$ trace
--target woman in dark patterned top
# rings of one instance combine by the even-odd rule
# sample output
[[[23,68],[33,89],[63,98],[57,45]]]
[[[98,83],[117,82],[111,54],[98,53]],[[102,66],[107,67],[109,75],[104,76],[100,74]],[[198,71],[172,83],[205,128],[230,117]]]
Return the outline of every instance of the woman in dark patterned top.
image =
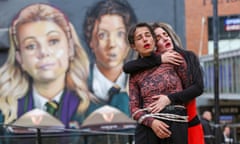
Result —
[[[186,110],[182,102],[177,102],[164,108],[159,114],[160,110],[157,104],[163,99],[160,99],[159,95],[164,94],[166,95],[180,91],[186,86],[188,81],[187,76],[187,65],[185,61],[178,66],[170,64],[163,64],[159,66],[156,66],[150,69],[144,70],[130,75],[129,85],[130,107],[131,112],[134,119],[138,121],[139,125],[137,126],[136,133],[136,144],[147,144],[145,143],[158,144],[170,143],[179,144],[187,144],[187,123]],[[152,30],[151,26],[146,23],[140,23],[131,28],[128,35],[128,39],[130,44],[132,48],[138,52],[140,58],[147,57],[151,55],[155,47],[155,42],[158,37],[158,42],[167,40],[164,44],[168,45],[163,49],[158,49],[158,53],[163,53],[169,49],[173,49],[173,44],[171,39],[162,28],[163,33],[156,38],[153,30]],[[170,104],[169,100],[166,104]]]
[[[196,97],[201,95],[203,91],[203,75],[201,67],[199,61],[197,57],[193,52],[182,49],[181,41],[178,36],[175,32],[171,27],[171,26],[165,23],[155,23],[152,25],[159,41],[161,32],[157,30],[159,27],[166,31],[169,36],[172,40],[174,47],[173,53],[177,51],[182,54],[187,63],[188,75],[190,79],[189,84],[183,89],[185,90],[165,95],[160,95],[161,103],[158,103],[159,110],[163,109],[169,102],[172,103],[178,102],[185,103],[187,108],[188,121],[188,144],[203,144],[204,142],[202,125],[201,125],[197,115],[196,101]],[[124,66],[124,71],[131,74],[151,68],[159,65],[162,63],[161,59],[161,55],[152,54],[152,55],[126,63]],[[158,45],[157,48],[162,47]],[[169,59],[173,59],[170,56]],[[167,135],[167,133],[164,134]]]

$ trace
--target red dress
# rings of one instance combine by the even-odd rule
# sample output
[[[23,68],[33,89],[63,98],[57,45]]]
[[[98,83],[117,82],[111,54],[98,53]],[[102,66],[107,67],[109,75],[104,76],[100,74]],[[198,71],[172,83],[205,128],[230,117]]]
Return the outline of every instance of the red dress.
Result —
[[[202,144],[206,143],[204,141],[204,136],[203,129],[201,123],[199,123],[195,125],[188,128],[188,144]],[[196,100],[197,99],[194,99],[192,100],[186,105],[187,109],[188,120],[189,122],[194,119],[197,115]]]

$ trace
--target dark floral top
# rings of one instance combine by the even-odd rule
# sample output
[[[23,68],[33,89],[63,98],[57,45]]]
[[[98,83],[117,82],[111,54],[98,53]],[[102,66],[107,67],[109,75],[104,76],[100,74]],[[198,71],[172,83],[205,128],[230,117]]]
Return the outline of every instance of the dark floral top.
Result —
[[[145,111],[140,111],[138,110],[142,108],[145,108],[155,100],[151,98],[153,97],[151,96],[162,94],[168,95],[169,94],[181,91],[185,86],[184,82],[186,82],[188,77],[187,76],[187,65],[185,60],[180,66],[176,66],[171,64],[162,64],[159,66],[154,67],[150,69],[144,70],[130,75],[129,86],[130,107],[131,113],[132,114],[134,114],[133,119],[137,121],[146,114],[148,113]],[[142,125],[143,124],[150,127],[152,123],[153,119],[154,118],[148,117],[142,121]],[[139,111],[135,115],[134,113],[137,111]]]

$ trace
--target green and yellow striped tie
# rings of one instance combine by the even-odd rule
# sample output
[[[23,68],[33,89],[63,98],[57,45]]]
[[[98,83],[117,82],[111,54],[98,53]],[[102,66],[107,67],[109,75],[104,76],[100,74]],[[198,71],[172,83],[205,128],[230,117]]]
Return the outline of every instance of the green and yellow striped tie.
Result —
[[[56,101],[50,101],[45,104],[46,108],[46,111],[52,115],[54,116],[58,108],[58,105]]]

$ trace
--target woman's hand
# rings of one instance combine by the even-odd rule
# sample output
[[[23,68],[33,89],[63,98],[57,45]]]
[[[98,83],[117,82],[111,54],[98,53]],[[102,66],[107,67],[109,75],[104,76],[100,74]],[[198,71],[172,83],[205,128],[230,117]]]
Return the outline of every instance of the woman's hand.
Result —
[[[161,59],[162,63],[168,63],[176,65],[180,65],[183,61],[183,57],[177,52],[173,50],[168,51],[165,52],[161,55]]]
[[[151,98],[155,99],[153,103],[151,103],[148,107],[149,112],[154,113],[160,112],[162,110],[168,105],[171,103],[170,99],[165,95],[156,95]]]
[[[171,136],[171,131],[168,129],[169,127],[167,124],[162,121],[156,119],[154,120],[153,121],[151,127],[154,132],[159,138],[164,139],[162,138],[167,138]]]

